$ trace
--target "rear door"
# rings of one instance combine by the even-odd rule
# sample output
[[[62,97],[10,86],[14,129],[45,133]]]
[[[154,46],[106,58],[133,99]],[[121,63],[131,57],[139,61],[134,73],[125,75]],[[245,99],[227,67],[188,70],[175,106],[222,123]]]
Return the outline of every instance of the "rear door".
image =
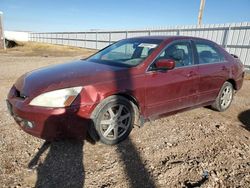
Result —
[[[196,104],[198,96],[198,87],[199,79],[197,66],[194,65],[193,51],[191,43],[189,40],[180,40],[172,43],[168,45],[164,49],[150,66],[146,74],[146,91],[145,96],[146,112],[147,116],[159,115],[182,109]],[[158,70],[154,70],[154,64],[159,58],[168,59],[172,59],[176,62],[176,67],[172,70],[162,71]]]
[[[205,40],[195,40],[193,44],[194,44],[195,54],[196,54],[196,58],[199,64],[198,67],[199,77],[199,99],[198,101],[200,104],[208,102],[213,101],[215,100],[218,94],[220,89],[225,81],[225,78],[227,78],[229,73],[229,65],[226,61],[224,57],[217,46],[213,43]]]

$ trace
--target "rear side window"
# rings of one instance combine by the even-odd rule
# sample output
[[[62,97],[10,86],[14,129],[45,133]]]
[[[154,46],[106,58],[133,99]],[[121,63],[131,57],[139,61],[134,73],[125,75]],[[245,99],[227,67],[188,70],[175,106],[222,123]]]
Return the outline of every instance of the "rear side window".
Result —
[[[199,60],[199,64],[203,64],[216,63],[223,61],[224,61],[224,57],[218,50],[218,49],[211,44],[203,42],[196,42],[195,44],[197,51]]]

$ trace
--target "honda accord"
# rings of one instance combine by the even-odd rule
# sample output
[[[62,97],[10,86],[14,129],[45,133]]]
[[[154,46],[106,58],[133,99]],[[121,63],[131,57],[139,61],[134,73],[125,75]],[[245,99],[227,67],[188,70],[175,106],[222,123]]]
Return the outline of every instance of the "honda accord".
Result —
[[[209,106],[213,109],[221,112],[226,110],[232,102],[234,93],[242,87],[244,74],[243,65],[237,57],[230,54],[217,44],[208,40],[194,37],[174,36],[150,36],[148,37],[139,37],[121,40],[103,49],[86,59],[73,62],[43,68],[29,72],[20,77],[10,90],[7,99],[7,105],[11,115],[24,131],[39,138],[50,140],[66,137],[82,138],[89,134],[93,139],[97,139],[106,144],[115,144],[125,139],[135,125],[142,126],[145,121],[158,118],[192,108],[204,106]]]

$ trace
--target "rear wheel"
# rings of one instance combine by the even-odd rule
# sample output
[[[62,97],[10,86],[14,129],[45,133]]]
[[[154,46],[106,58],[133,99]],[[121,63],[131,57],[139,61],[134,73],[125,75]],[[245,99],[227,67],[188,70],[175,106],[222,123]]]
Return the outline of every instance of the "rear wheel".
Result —
[[[216,110],[221,112],[224,111],[230,107],[228,106],[230,106],[233,99],[233,94],[234,90],[232,85],[231,83],[226,81],[223,85],[220,91],[218,97],[217,95],[216,101],[212,104],[212,108]]]
[[[111,96],[106,99],[97,106],[92,115],[92,119],[93,119],[96,131],[101,141],[102,142],[109,145],[115,144],[127,138],[133,127],[135,120],[136,108],[134,108],[134,106],[132,102],[121,96]]]

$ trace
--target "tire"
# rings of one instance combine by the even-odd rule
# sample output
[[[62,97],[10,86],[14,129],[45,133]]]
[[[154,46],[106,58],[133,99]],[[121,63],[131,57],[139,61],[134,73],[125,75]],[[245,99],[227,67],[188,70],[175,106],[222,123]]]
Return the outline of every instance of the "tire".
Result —
[[[217,111],[222,112],[228,109],[230,106],[233,99],[233,95],[234,91],[233,86],[230,82],[226,81],[221,88],[219,93],[214,103],[211,105],[212,109],[216,110]]]
[[[91,118],[94,123],[94,128],[95,128],[101,142],[108,145],[113,145],[118,143],[122,141],[127,138],[130,133],[137,118],[138,110],[138,109],[135,104],[124,97],[120,96],[110,96],[102,101],[95,109],[92,114]]]

